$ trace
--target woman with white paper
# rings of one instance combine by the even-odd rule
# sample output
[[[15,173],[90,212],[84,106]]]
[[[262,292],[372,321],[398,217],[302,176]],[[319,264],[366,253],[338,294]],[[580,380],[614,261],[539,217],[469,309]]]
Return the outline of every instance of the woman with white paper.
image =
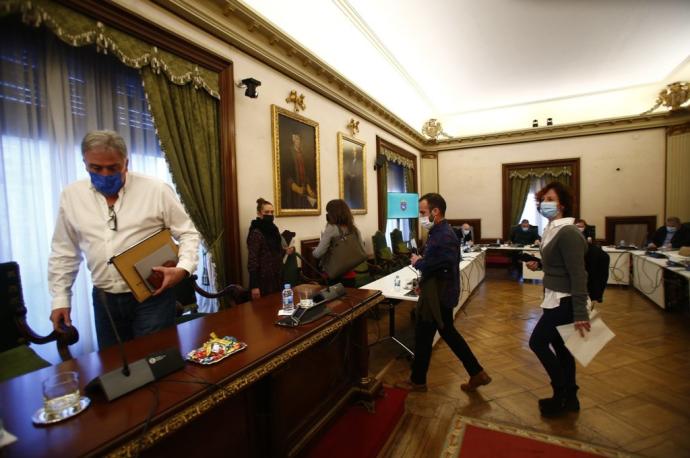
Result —
[[[578,412],[580,407],[577,396],[576,371],[575,361],[557,330],[557,326],[573,323],[576,330],[582,335],[590,330],[588,311],[589,301],[587,290],[587,274],[585,268],[585,253],[587,249],[587,242],[574,224],[574,220],[571,216],[573,199],[569,190],[560,182],[551,182],[536,194],[539,212],[550,221],[544,231],[540,248],[541,254],[541,262],[535,261],[526,262],[526,266],[531,270],[543,269],[544,298],[541,305],[543,313],[530,338],[529,344],[549,375],[554,394],[551,398],[539,399],[539,407],[542,415],[546,417],[560,416],[570,412]]]

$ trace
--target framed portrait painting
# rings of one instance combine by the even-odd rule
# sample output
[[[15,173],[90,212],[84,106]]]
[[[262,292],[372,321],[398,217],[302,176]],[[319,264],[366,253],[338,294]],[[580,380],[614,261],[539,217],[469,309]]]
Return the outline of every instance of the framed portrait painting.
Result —
[[[274,170],[274,194],[276,215],[285,216],[319,215],[321,207],[319,165],[319,124],[288,110],[272,105],[273,160]]]
[[[353,214],[367,214],[367,197],[366,174],[365,170],[366,162],[366,156],[365,143],[359,140],[342,133],[338,133],[338,153],[339,175],[339,197],[346,201]]]

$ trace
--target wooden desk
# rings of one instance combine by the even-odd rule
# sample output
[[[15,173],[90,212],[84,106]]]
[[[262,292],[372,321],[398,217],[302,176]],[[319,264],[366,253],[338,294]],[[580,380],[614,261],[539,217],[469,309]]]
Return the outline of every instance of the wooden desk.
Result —
[[[247,349],[211,366],[187,365],[185,369],[109,403],[101,395],[93,396],[91,407],[70,420],[47,427],[35,427],[30,417],[42,404],[41,382],[53,373],[73,370],[79,372],[81,389],[94,377],[122,365],[117,347],[93,353],[0,384],[0,392],[5,428],[20,439],[0,451],[2,457],[103,455],[128,456],[139,454],[146,456],[291,456],[299,452],[340,408],[357,394],[371,394],[381,386],[369,378],[366,324],[363,314],[384,298],[378,291],[347,289],[347,295],[328,304],[338,317],[326,317],[298,328],[283,328],[274,324],[281,300],[278,293],[129,342],[124,346],[131,362],[153,351],[175,346],[185,354],[205,341],[213,330],[218,336],[231,335],[248,344]],[[217,386],[197,383],[202,379]],[[143,431],[151,411],[148,429]]]

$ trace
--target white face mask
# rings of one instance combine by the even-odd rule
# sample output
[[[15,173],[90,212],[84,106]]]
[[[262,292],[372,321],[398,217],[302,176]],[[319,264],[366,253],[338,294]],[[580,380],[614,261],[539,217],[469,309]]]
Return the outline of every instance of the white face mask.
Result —
[[[430,221],[429,216],[422,216],[418,219],[422,227],[428,231],[429,230],[433,227],[434,223],[433,221]]]

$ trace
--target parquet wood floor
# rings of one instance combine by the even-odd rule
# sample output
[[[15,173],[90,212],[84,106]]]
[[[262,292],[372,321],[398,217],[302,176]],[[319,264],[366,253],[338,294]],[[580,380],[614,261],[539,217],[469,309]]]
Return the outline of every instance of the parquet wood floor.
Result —
[[[596,306],[616,336],[586,369],[578,365],[581,411],[559,419],[545,419],[538,414],[537,399],[551,395],[547,375],[526,343],[540,315],[542,285],[511,280],[503,270],[487,269],[487,277],[457,316],[455,323],[494,382],[472,394],[462,392],[459,385],[468,378],[462,366],[442,340],[435,346],[428,377],[428,393],[410,393],[406,405],[406,414],[382,457],[423,457],[440,455],[450,420],[455,412],[471,417],[508,423],[522,427],[613,448],[630,454],[654,457],[690,457],[690,318],[686,312],[664,312],[631,287],[609,287],[605,294],[605,302]],[[371,347],[371,366],[388,385],[409,377],[409,362],[391,342]],[[398,333],[411,340],[410,303],[400,303],[396,310]],[[387,334],[386,314],[382,313],[379,320],[369,320],[370,343]]]

